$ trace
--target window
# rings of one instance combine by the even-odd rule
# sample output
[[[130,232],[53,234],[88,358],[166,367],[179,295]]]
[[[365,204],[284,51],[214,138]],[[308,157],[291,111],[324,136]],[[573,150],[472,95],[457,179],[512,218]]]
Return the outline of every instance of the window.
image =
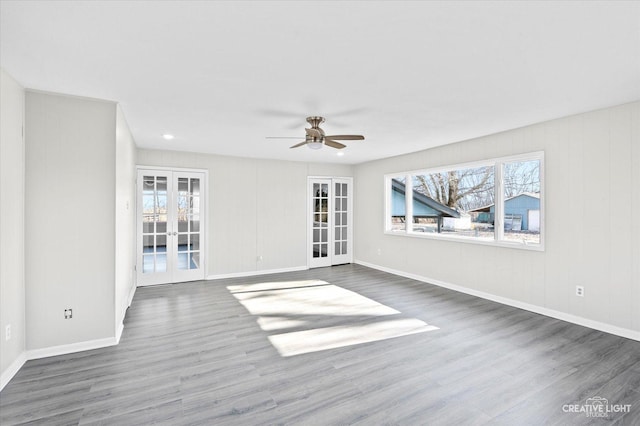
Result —
[[[528,160],[503,163],[503,201],[504,223],[503,231],[504,240],[511,241],[517,241],[527,244],[540,244],[540,215],[541,211],[540,204],[540,169],[541,161],[537,159]]]
[[[474,163],[389,175],[385,176],[386,194],[386,232],[401,235],[419,236],[512,246],[532,247],[540,249],[542,245],[542,178],[543,152],[496,159]]]
[[[391,179],[392,190],[390,202],[391,206],[389,225],[387,229],[394,232],[397,231],[406,231],[406,215],[405,208],[406,210],[405,193],[405,177],[399,176]]]

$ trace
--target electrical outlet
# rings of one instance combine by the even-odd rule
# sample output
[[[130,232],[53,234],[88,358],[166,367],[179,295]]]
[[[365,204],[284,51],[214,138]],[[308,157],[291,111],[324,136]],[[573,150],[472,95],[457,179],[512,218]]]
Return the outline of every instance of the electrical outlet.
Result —
[[[584,292],[585,294],[584,287],[582,286],[576,286],[576,296],[583,297],[584,297]]]
[[[379,255],[381,255],[381,250],[379,247],[377,250],[377,255],[381,256]]]
[[[11,339],[11,325],[9,324],[10,325],[6,325],[5,330],[5,340],[8,341]]]
[[[72,309],[70,308],[68,308],[64,310],[65,319],[71,319],[73,316]]]
[[[257,261],[263,261],[263,257],[264,256],[261,255],[257,256]]]

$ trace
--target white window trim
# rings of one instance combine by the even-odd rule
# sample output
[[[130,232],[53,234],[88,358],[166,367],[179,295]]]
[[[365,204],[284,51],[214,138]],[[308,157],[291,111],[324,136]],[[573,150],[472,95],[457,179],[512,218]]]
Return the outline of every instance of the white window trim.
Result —
[[[544,150],[528,153],[484,160],[409,171],[385,174],[384,178],[385,192],[385,204],[384,233],[388,235],[433,240],[440,240],[501,247],[538,251],[544,251],[546,226],[545,225],[545,203]],[[494,167],[495,192],[495,204],[496,208],[494,230],[494,240],[481,239],[454,235],[431,234],[412,232],[412,197],[405,196],[406,208],[405,230],[392,231],[391,206],[391,180],[400,177],[404,178],[406,183],[411,183],[413,175],[420,174],[435,173],[461,169],[489,166]],[[536,244],[528,244],[521,242],[504,240],[503,218],[504,200],[503,165],[507,163],[530,160],[540,160],[540,242]]]

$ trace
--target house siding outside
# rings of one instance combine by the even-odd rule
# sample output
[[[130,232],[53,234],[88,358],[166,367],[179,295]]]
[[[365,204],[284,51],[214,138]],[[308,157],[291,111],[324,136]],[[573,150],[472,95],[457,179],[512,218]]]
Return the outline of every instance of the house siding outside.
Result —
[[[521,230],[529,230],[529,211],[534,210],[540,211],[540,198],[526,194],[521,194],[505,201],[504,206],[505,215],[519,215],[522,219]],[[490,206],[490,213],[493,218],[495,212],[495,205]]]

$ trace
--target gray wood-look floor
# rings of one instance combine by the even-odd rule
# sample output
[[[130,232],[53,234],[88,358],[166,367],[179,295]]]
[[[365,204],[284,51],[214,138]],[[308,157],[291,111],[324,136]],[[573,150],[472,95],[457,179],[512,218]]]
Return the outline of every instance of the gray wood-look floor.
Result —
[[[640,424],[640,343],[434,286],[355,265],[256,277],[139,288],[126,316],[124,333],[118,346],[27,362],[0,394],[0,422],[3,426],[23,423],[51,425],[100,424],[126,425],[157,424],[263,425],[268,424],[331,425],[427,424],[432,425],[495,424],[505,425]],[[350,309],[334,302],[345,315],[277,313],[291,328],[264,331],[253,314],[226,287],[261,282],[285,282],[320,279],[400,312],[388,318],[417,319],[438,328],[430,331],[285,357],[271,344],[269,336],[295,331],[359,325],[381,319],[373,315],[349,315]],[[563,405],[580,405],[595,396],[608,399],[609,404],[633,405],[628,413],[612,413],[606,418],[587,418],[584,413],[563,413]],[[288,291],[280,290],[286,307]],[[251,296],[264,297],[264,291]]]

